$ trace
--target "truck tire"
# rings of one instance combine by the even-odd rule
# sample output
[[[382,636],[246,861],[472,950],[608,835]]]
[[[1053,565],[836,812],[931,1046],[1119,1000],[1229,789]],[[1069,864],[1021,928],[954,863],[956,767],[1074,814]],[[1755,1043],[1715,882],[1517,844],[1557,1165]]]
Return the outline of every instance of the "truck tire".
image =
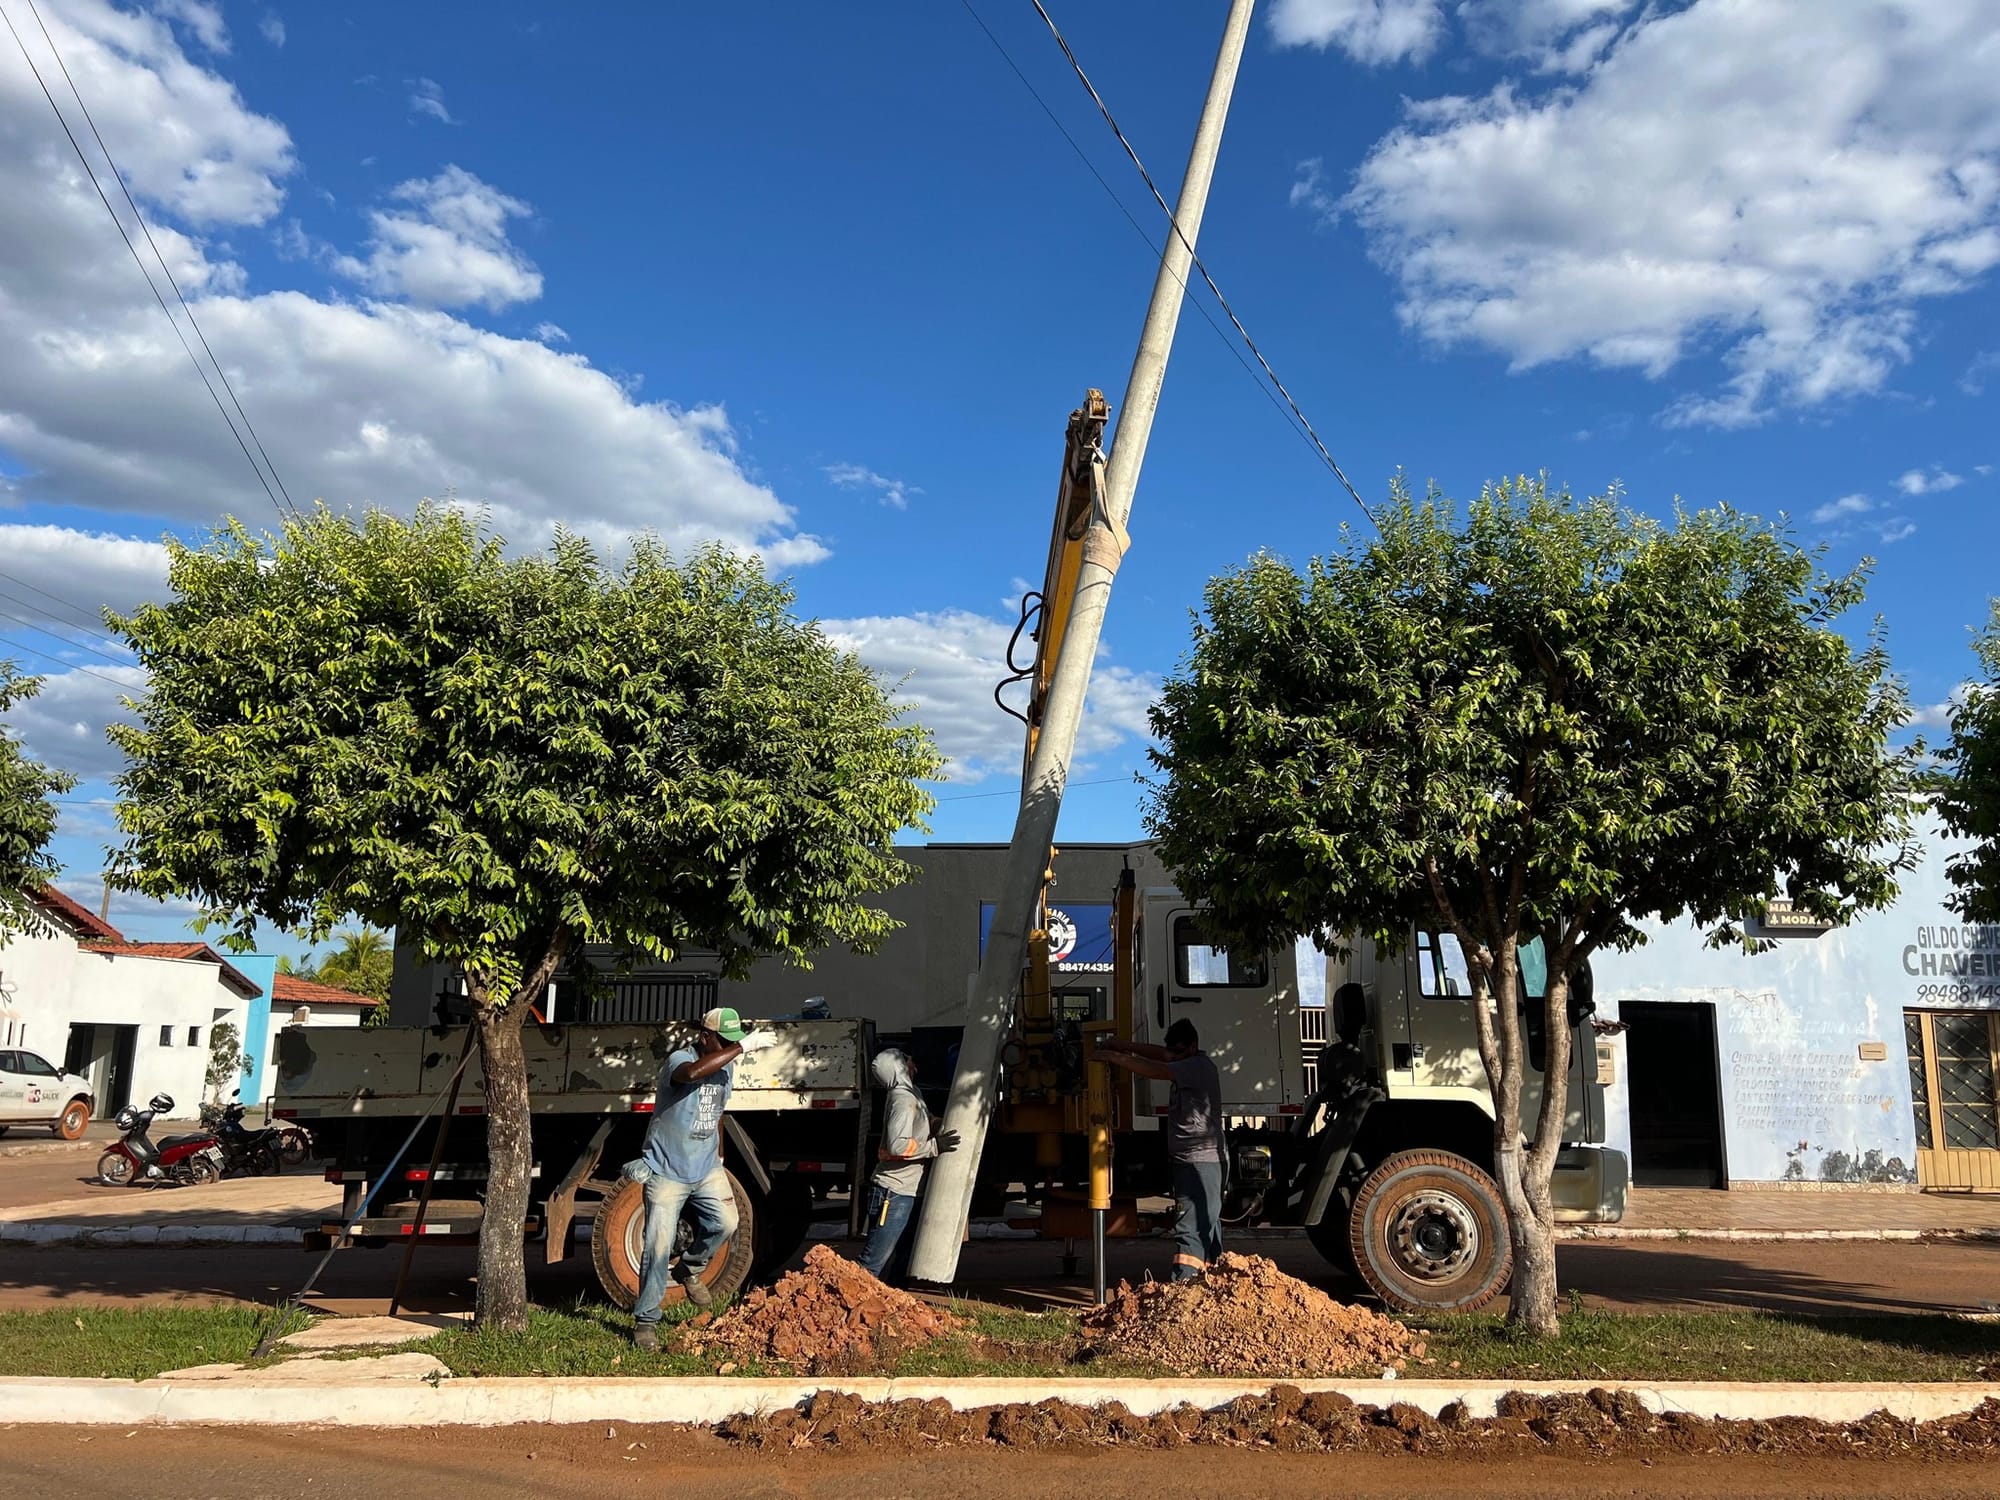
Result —
[[[1512,1268],[1507,1216],[1497,1186],[1486,1172],[1464,1157],[1446,1151],[1414,1150],[1393,1154],[1368,1175],[1357,1192],[1346,1225],[1355,1269],[1365,1284],[1393,1310],[1406,1313],[1469,1312],[1489,1304],[1505,1289]]]
[[[592,1263],[603,1290],[618,1307],[629,1312],[636,1304],[640,1282],[645,1213],[643,1187],[634,1181],[623,1180],[618,1190],[599,1204],[590,1237]],[[718,1300],[734,1295],[748,1279],[755,1250],[756,1216],[751,1200],[733,1173],[726,1173],[735,1201],[739,1222],[736,1232],[717,1252],[703,1272],[702,1281]],[[661,1305],[670,1309],[685,1300],[685,1292],[678,1280],[670,1280]],[[683,1245],[692,1229],[684,1217],[682,1228]]]

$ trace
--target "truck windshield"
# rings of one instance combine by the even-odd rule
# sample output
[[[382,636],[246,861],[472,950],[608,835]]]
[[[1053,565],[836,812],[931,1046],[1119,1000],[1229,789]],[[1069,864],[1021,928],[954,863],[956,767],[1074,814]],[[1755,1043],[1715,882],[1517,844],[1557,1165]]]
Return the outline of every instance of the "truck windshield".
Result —
[[[1469,972],[1461,944],[1455,934],[1419,931],[1416,936],[1416,954],[1420,993],[1427,998],[1461,998],[1471,995]],[[1521,980],[1525,994],[1530,998],[1540,998],[1546,991],[1547,965],[1542,940],[1538,937],[1520,943],[1517,950]]]

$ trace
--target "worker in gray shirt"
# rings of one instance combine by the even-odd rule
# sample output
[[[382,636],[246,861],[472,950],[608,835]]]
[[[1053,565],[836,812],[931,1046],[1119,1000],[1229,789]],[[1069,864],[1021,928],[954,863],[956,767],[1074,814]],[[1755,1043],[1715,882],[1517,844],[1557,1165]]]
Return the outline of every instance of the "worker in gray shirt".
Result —
[[[1213,1060],[1200,1050],[1197,1030],[1189,1020],[1176,1020],[1165,1033],[1164,1047],[1106,1038],[1095,1055],[1097,1060],[1170,1084],[1167,1139],[1177,1211],[1174,1227],[1176,1252],[1171,1280],[1192,1280],[1222,1254],[1221,1222],[1226,1166],[1219,1075]]]
[[[957,1131],[936,1131],[934,1120],[915,1084],[915,1065],[901,1049],[887,1048],[877,1054],[872,1068],[886,1093],[884,1129],[867,1202],[867,1235],[859,1262],[872,1274],[895,1283],[904,1279],[909,1254],[898,1253],[915,1207],[929,1160],[957,1149]]]

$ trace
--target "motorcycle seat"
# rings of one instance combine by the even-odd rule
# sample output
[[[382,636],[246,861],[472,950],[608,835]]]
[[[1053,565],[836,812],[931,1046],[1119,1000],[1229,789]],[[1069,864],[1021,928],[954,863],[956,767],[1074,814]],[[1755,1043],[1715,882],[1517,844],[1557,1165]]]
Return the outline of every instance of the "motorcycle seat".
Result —
[[[197,1132],[170,1136],[165,1137],[158,1142],[158,1146],[161,1150],[185,1144],[201,1142],[211,1139],[206,1134]]]

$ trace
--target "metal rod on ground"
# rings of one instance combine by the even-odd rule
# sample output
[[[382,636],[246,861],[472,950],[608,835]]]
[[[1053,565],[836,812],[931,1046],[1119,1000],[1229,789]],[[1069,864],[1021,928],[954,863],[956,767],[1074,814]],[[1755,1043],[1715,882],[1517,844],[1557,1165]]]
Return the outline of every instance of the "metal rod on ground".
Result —
[[[1027,777],[995,913],[968,1006],[959,1059],[942,1124],[960,1134],[961,1149],[937,1159],[923,1204],[910,1268],[913,1279],[948,1284],[956,1273],[985,1135],[996,1097],[999,1049],[1014,1014],[1028,937],[1047,864],[1112,582],[1125,545],[1127,523],[1150,434],[1254,1],[1233,0],[1176,208],[1177,235],[1169,233],[1125,393],[1101,501],[1084,544],[1084,557]]]
[[[464,1070],[462,1065],[454,1075],[435,1138],[432,1156],[421,1188],[414,1222],[388,1309],[388,1316],[394,1317],[399,1311],[419,1241],[422,1236],[450,1124],[455,1115]],[[468,1023],[467,1057],[476,1027]]]
[[[438,1093],[413,1126],[355,1212],[345,1223],[298,1292],[278,1306],[279,1313],[302,1304],[342,1243],[367,1213],[382,1185],[389,1180],[426,1122],[455,1089],[471,1057],[474,1023],[468,1021],[466,1042],[448,1085]],[[281,1315],[253,1349],[252,1358],[267,1357],[286,1323]]]

